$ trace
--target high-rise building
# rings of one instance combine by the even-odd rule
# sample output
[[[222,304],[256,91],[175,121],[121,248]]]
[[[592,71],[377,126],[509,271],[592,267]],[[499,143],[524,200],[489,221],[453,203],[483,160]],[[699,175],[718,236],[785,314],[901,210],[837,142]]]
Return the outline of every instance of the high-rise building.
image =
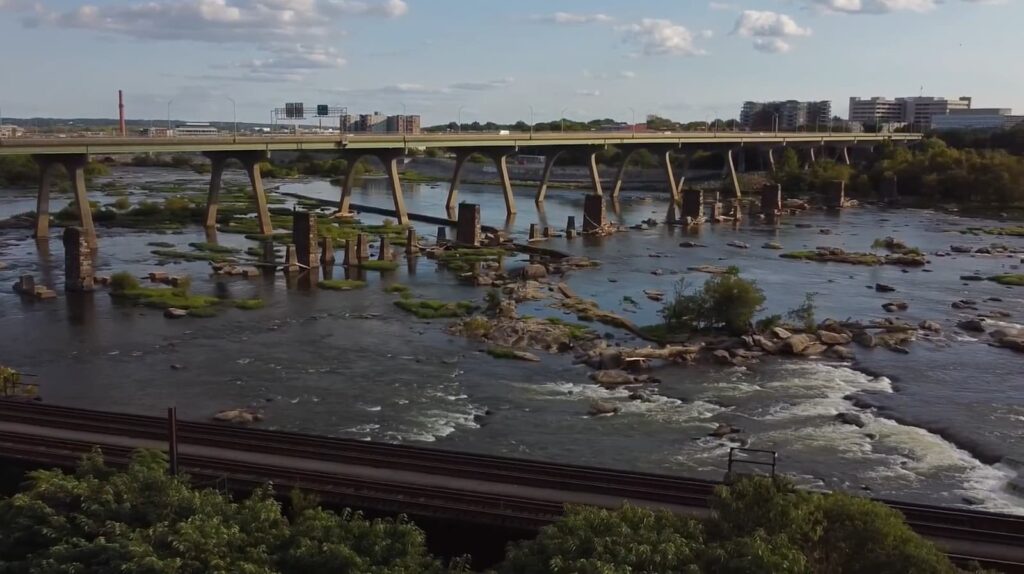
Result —
[[[416,115],[396,115],[387,117],[387,127],[386,131],[390,133],[417,134],[420,132],[420,116]]]
[[[359,132],[384,133],[387,131],[387,117],[376,111],[371,114],[360,114],[355,131]]]
[[[831,117],[831,101],[803,101],[789,100],[787,101],[759,102],[748,101],[744,103],[740,114],[740,123],[744,128],[761,131],[778,129],[788,131],[795,131],[801,129],[818,129],[827,128]]]
[[[905,123],[922,129],[931,126],[933,118],[946,115],[955,110],[967,110],[971,108],[972,99],[968,97],[953,99],[920,96],[922,97],[904,97],[893,99],[878,97],[867,99],[851,97],[849,117],[851,122],[860,122],[866,124],[882,124]]]

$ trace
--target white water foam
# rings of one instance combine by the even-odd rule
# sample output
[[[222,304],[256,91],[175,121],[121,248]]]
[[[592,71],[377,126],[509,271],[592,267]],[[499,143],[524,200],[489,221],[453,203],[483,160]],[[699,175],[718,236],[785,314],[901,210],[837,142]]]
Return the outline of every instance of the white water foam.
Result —
[[[648,400],[636,401],[627,399],[632,391],[625,388],[607,388],[593,384],[579,384],[567,382],[556,382],[539,385],[531,385],[527,387],[549,398],[565,400],[599,400],[612,402],[621,409],[620,414],[645,416],[659,421],[673,423],[693,423],[707,419],[728,409],[708,402],[699,400],[688,402],[656,394],[652,388],[643,390]]]

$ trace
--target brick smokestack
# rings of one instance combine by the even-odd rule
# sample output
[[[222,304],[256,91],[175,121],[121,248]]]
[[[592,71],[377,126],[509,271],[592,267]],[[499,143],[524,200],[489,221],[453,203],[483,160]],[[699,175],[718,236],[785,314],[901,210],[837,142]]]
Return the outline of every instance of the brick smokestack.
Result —
[[[118,90],[118,97],[119,119],[119,128],[121,136],[126,136],[126,131],[125,108],[124,103],[123,94],[122,90]]]

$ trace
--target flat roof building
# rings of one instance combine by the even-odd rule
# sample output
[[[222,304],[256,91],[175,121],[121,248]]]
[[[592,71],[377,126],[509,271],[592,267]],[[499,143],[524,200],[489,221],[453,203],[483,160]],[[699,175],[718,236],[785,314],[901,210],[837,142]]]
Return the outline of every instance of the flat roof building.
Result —
[[[771,131],[777,129],[785,131],[796,131],[802,128],[827,128],[831,118],[831,101],[806,101],[788,100],[784,101],[758,102],[748,101],[743,104],[740,114],[740,123],[744,128],[752,130]]]
[[[947,115],[939,115],[932,118],[930,126],[932,130],[957,130],[962,129],[999,130],[1012,128],[1024,121],[1024,116],[1014,116],[1010,108],[976,108],[963,110],[951,110]]]
[[[922,130],[931,126],[933,118],[946,115],[954,111],[971,109],[972,97],[963,97],[952,99],[937,97],[925,97],[903,97],[892,99],[881,97],[864,98],[850,97],[849,121],[867,124],[882,124],[905,123],[916,129]]]

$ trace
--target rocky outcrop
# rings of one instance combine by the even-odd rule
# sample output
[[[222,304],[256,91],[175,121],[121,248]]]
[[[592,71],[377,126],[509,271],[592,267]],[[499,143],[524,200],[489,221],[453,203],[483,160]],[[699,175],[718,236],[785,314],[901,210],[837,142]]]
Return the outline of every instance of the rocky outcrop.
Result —
[[[821,342],[827,345],[848,345],[852,340],[851,336],[844,334],[821,330],[817,334]]]
[[[621,411],[621,407],[611,403],[596,400],[591,403],[588,413],[591,416],[605,416],[617,414]]]
[[[214,421],[236,424],[249,424],[260,421],[264,418],[260,413],[251,409],[230,409],[217,412],[213,417]]]
[[[163,314],[165,318],[172,319],[178,319],[183,318],[188,316],[188,311],[183,309],[175,308],[171,307],[164,310]]]
[[[985,333],[985,328],[983,322],[977,319],[967,319],[969,320],[964,320],[957,323],[958,328],[964,331],[975,333]]]
[[[802,355],[809,346],[817,344],[817,340],[813,335],[805,334],[797,334],[789,337],[784,340],[780,347],[780,352],[792,355]]]
[[[639,378],[623,370],[600,370],[590,374],[590,378],[596,383],[603,386],[617,386],[635,384],[646,381],[640,381]]]
[[[723,438],[733,434],[743,433],[742,429],[734,427],[726,423],[719,423],[717,426],[708,436],[719,438]]]
[[[919,328],[922,330],[934,333],[939,333],[943,331],[941,325],[934,321],[926,320],[919,323]]]

